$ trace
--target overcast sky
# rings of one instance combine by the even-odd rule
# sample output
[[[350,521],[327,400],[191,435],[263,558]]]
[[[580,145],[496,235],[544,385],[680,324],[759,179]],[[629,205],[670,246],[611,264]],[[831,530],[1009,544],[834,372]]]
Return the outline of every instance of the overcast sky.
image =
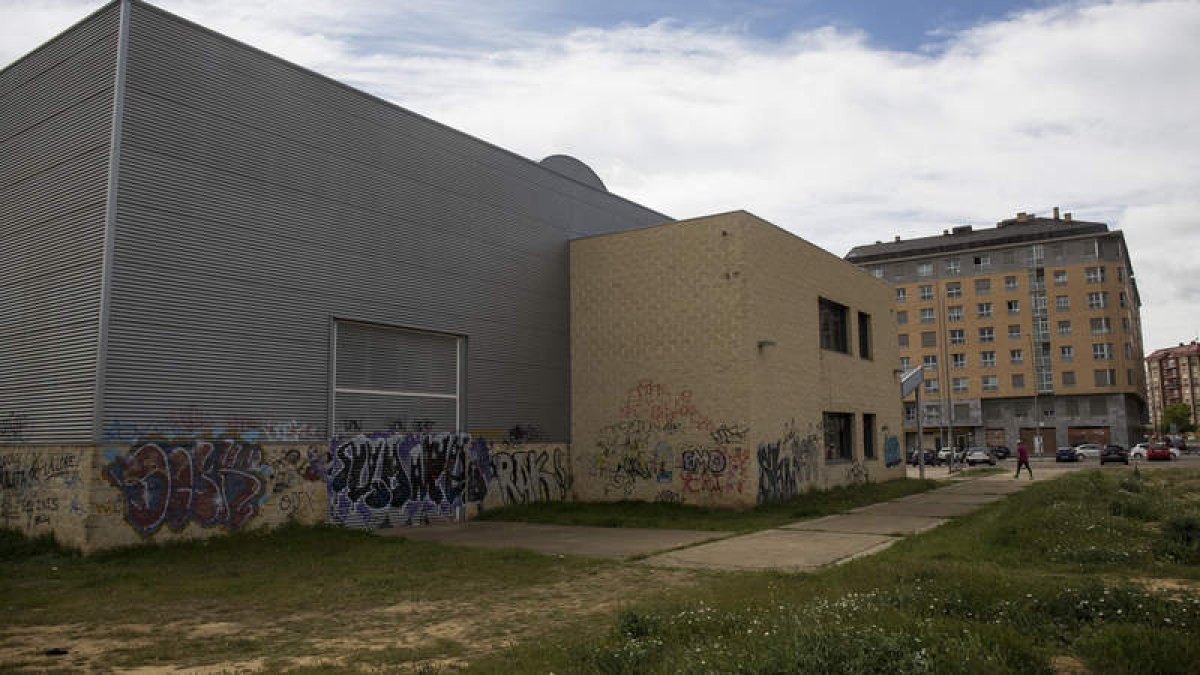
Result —
[[[1056,204],[1080,219],[1102,221],[1125,232],[1141,294],[1146,351],[1193,339],[1200,331],[1200,0],[1077,2],[974,0],[683,0],[590,2],[545,0],[371,2],[364,0],[160,0],[162,8],[534,159],[565,152],[591,165],[612,191],[678,218],[745,208],[841,256],[860,243],[936,234],[956,225],[988,226],[1021,210],[1047,216]],[[0,63],[9,63],[100,6],[94,1],[0,2]]]

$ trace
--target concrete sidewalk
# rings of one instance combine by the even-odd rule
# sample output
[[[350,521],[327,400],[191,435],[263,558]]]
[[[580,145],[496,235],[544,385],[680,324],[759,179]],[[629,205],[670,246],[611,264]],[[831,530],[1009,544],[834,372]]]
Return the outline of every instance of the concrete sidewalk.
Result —
[[[588,527],[487,521],[382,530],[378,534],[447,544],[491,548],[520,548],[547,554],[586,556],[622,560],[648,555],[639,563],[653,566],[729,570],[762,570],[809,571],[881,551],[903,537],[923,532],[1029,486],[1034,481],[1013,479],[1009,475],[990,476],[960,480],[936,490],[854,509],[850,512],[802,521],[744,535],[715,531]]]

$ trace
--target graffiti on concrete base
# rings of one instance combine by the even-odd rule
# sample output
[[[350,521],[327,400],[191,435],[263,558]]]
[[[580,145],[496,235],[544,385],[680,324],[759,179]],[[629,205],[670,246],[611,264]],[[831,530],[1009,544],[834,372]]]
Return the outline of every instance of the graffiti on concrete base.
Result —
[[[900,451],[899,439],[896,435],[888,433],[888,427],[884,426],[882,431],[884,435],[884,452],[885,466],[889,468],[901,464],[903,460]]]
[[[857,484],[869,482],[869,470],[866,464],[862,462],[855,462],[846,467],[845,474],[845,482],[849,484]]]
[[[204,527],[219,527],[232,530],[241,528],[257,515],[260,500],[265,490],[267,468],[262,465],[262,450],[258,445],[231,439],[225,440],[165,441],[147,442],[135,446],[127,455],[114,457],[101,473],[124,494],[124,518],[140,535],[151,536],[164,526],[178,532],[192,521]]]
[[[819,477],[820,456],[819,449],[820,427],[809,423],[807,432],[802,434],[793,420],[786,425],[779,441],[758,444],[759,479],[758,503],[766,503],[786,501],[804,492]]]
[[[553,501],[566,501],[573,482],[568,454],[562,447],[549,450],[505,450],[486,453],[490,455],[490,482],[500,493],[504,504],[518,504]]]

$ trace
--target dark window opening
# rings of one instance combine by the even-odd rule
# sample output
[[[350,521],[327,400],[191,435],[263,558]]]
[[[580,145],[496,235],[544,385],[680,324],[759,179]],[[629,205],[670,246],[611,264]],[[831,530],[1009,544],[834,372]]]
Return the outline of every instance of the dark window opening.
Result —
[[[858,312],[858,325],[859,353],[861,358],[869,360],[873,358],[871,346],[872,342],[871,325],[871,317],[868,313]]]
[[[875,432],[876,416],[873,414],[863,413],[863,437],[864,459],[875,459]]]
[[[849,353],[848,320],[848,307],[820,297],[819,301],[820,345],[822,349],[845,353]]]
[[[825,412],[823,416],[824,439],[826,448],[826,461],[853,461],[853,439],[852,428],[854,415],[850,413],[833,413]]]

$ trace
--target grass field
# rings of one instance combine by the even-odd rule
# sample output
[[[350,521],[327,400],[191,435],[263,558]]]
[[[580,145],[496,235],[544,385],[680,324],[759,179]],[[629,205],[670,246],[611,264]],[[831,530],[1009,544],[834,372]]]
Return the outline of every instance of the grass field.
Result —
[[[1042,483],[927,533],[905,539],[883,553],[813,574],[693,572],[517,552],[459,549],[335,529],[291,527],[268,533],[245,533],[205,541],[116,551],[85,558],[5,532],[0,541],[0,670],[105,671],[124,668],[181,667],[193,672],[275,671],[326,672],[460,669],[484,672],[1058,672],[1195,673],[1200,659],[1200,472],[1143,470],[1139,473],[1083,471]],[[69,650],[65,656],[44,655],[55,646]]]

